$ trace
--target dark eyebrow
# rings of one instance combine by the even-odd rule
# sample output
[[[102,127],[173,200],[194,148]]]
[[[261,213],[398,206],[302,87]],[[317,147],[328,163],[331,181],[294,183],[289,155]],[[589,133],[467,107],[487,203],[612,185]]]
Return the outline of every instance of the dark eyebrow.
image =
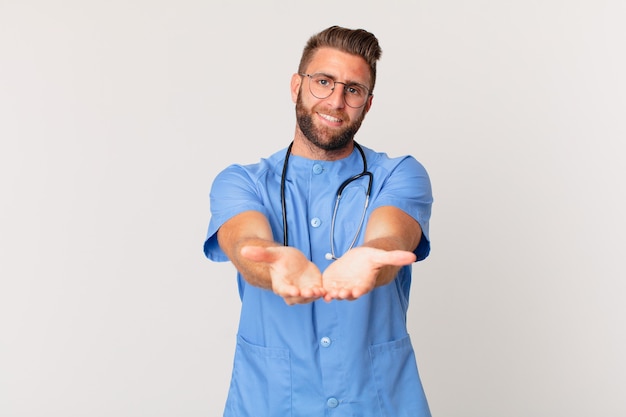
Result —
[[[364,84],[353,80],[346,80],[345,83],[347,85],[357,85],[362,87],[368,90],[368,91],[371,89]],[[333,80],[333,81],[337,81],[335,76],[332,75],[327,73],[321,72],[316,72],[312,74],[316,74],[323,75]]]

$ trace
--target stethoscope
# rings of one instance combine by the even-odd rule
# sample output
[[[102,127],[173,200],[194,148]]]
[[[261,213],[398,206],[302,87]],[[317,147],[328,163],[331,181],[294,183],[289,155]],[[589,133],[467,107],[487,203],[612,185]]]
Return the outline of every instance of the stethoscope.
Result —
[[[364,222],[365,216],[369,201],[373,179],[373,174],[367,170],[367,161],[363,150],[359,144],[354,141],[354,145],[361,155],[363,163],[363,170],[362,172],[347,179],[338,188],[331,222],[330,245],[331,251],[324,256],[328,260],[335,260],[339,258],[335,255],[334,244],[334,231],[337,211],[343,191],[348,185],[354,181],[366,176],[368,177],[368,183],[365,202],[360,221],[355,235],[348,249],[349,250],[353,248],[357,240]],[[280,188],[281,196],[281,202],[283,226],[283,242],[284,246],[288,246],[288,230],[285,191],[285,184],[288,162],[293,144],[293,141],[289,146],[286,153],[282,171]]]

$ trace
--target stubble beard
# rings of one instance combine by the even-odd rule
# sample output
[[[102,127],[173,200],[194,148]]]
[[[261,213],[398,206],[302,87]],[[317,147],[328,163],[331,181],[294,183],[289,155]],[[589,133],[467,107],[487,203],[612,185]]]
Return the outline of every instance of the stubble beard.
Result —
[[[299,94],[296,103],[296,114],[298,126],[303,135],[315,146],[326,151],[336,151],[344,148],[351,142],[358,131],[365,116],[365,111],[353,122],[346,126],[341,131],[333,132],[329,129],[316,127],[313,121],[312,109],[307,109],[302,102],[301,96],[303,95]],[[343,112],[337,115],[343,120],[349,120],[348,115]]]

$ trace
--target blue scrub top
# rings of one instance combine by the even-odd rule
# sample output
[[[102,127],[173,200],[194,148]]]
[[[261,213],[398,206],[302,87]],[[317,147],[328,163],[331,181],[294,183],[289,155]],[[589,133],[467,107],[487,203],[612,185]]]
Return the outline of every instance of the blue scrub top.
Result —
[[[311,416],[410,417],[430,416],[406,325],[406,318],[411,280],[411,266],[405,266],[390,284],[379,287],[355,301],[317,301],[309,304],[289,306],[273,292],[249,285],[238,273],[238,287],[242,304],[232,377],[224,417],[307,417]],[[298,248],[323,271],[332,262],[324,257],[330,251],[331,223],[338,186],[348,178],[362,172],[363,160],[356,148],[349,157],[336,161],[312,160],[293,155],[289,159],[286,180],[286,197],[289,245]],[[210,194],[211,217],[203,252],[212,261],[228,261],[217,241],[217,229],[234,215],[250,210],[260,211],[268,218],[277,242],[283,241],[280,183],[286,148],[251,166],[231,165],[216,177]],[[392,158],[363,146],[373,183],[366,218],[377,207],[389,205],[402,209],[420,223],[424,235],[415,251],[418,261],[427,258],[430,249],[429,227],[432,199],[430,180],[424,167],[411,156]],[[356,233],[365,201],[367,177],[353,182],[344,189],[335,222],[334,237],[335,252],[339,257],[347,250]],[[358,235],[357,246],[362,243],[364,228]]]

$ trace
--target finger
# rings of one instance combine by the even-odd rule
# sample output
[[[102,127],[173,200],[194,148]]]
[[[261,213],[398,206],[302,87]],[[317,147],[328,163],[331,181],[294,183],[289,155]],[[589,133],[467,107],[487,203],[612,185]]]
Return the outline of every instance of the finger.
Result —
[[[323,297],[326,293],[324,289],[317,287],[309,287],[302,289],[293,285],[286,284],[274,289],[275,294],[283,298],[288,305],[301,304],[309,303]]]
[[[283,298],[286,303],[286,304],[290,305],[303,304],[311,303],[320,298],[321,297],[306,297],[298,296],[296,297],[285,297]]]
[[[301,304],[303,303],[302,300],[304,300],[300,297],[283,297],[284,300],[287,305],[292,306],[297,304]]]
[[[321,297],[325,295],[326,291],[322,288],[318,287],[309,287],[301,289],[301,296],[309,298],[314,298],[316,299]]]
[[[339,293],[339,298],[343,300],[352,301],[356,300],[358,298],[365,293],[361,288],[362,287],[353,287],[355,288],[347,289],[349,288],[342,289]]]
[[[327,293],[325,297],[324,296],[325,301],[330,301],[334,299],[337,300],[343,300],[348,298],[351,297],[351,291],[345,288],[337,288],[335,289],[327,290]]]
[[[324,300],[327,302],[329,302],[333,300],[334,299],[338,299],[339,293],[340,292],[336,289],[332,288],[330,289],[326,289],[325,291]]]
[[[300,290],[297,286],[281,281],[275,281],[272,285],[273,292],[283,298],[288,297],[297,297],[301,295]]]
[[[324,295],[324,299],[327,303],[333,300],[342,301],[353,301],[357,299],[358,298],[354,296],[351,291],[347,290],[341,290],[325,296]]]
[[[348,291],[348,296],[347,294],[346,299],[351,300],[355,300],[357,299],[366,293],[362,287],[357,286]]]

